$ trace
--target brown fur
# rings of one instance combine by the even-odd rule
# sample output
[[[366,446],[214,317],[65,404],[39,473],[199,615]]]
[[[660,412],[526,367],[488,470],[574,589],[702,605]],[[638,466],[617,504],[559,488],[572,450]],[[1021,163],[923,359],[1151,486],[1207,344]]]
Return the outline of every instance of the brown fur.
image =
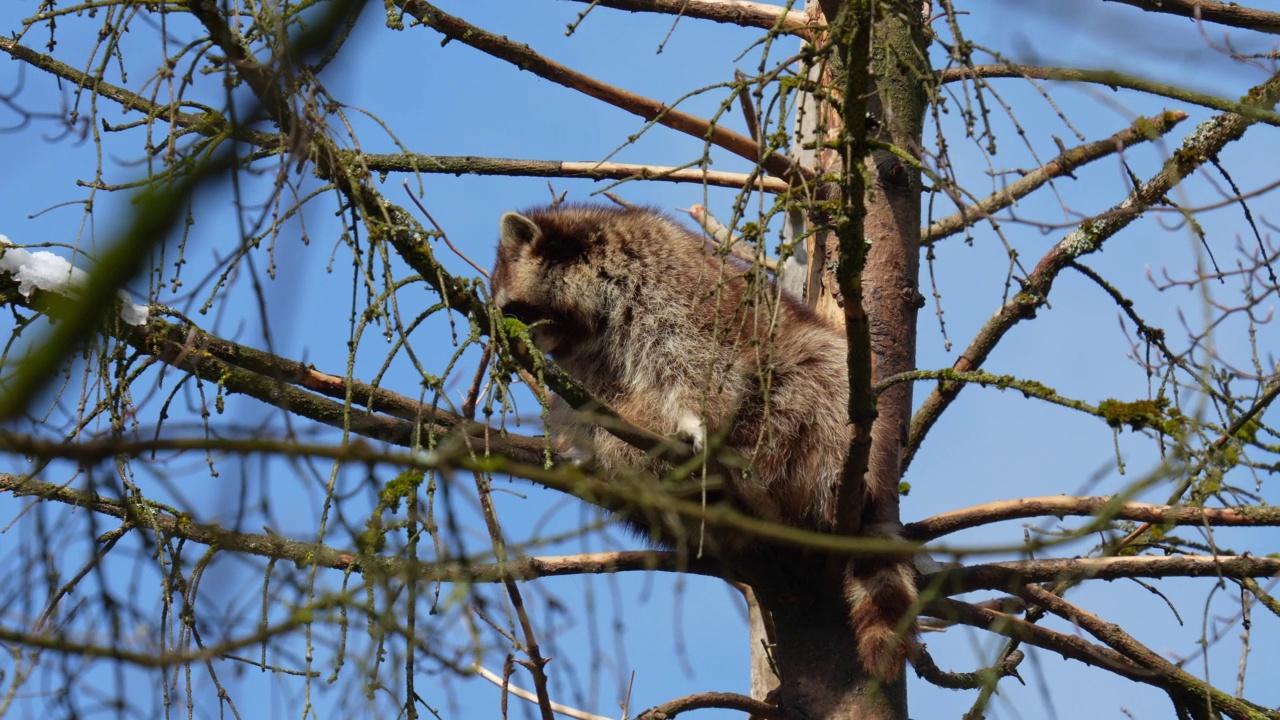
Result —
[[[532,340],[582,386],[630,422],[655,431],[682,435],[699,447],[709,438],[723,438],[724,445],[749,461],[749,467],[731,472],[725,487],[728,500],[756,517],[820,532],[834,529],[836,491],[851,436],[846,410],[848,383],[844,334],[739,261],[722,257],[697,235],[658,212],[583,204],[504,214],[492,286],[497,307],[531,325]],[[911,565],[897,559],[852,564],[845,587],[861,652],[868,669],[889,680],[900,674],[906,650],[897,624],[916,596]],[[641,468],[659,474],[669,469],[558,403],[552,407],[551,429],[608,474],[622,476]],[[665,545],[688,545],[698,535],[651,517],[626,517]],[[750,543],[729,533],[707,531],[706,544],[723,554],[743,551]],[[877,528],[873,534],[894,534],[893,529]]]

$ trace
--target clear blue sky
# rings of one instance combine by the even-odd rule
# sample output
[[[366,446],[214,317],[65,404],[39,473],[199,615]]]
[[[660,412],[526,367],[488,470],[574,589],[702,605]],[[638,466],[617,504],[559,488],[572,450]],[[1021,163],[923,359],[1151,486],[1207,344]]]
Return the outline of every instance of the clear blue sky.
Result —
[[[371,4],[344,55],[323,77],[330,95],[345,104],[363,151],[392,153],[397,145],[430,154],[576,160],[603,159],[642,127],[635,117],[524,72],[420,27],[393,33],[380,24],[381,4]],[[701,578],[635,576],[548,579],[523,586],[543,634],[555,700],[612,716],[634,671],[631,713],[690,692],[747,690],[747,643],[740,605],[722,583]],[[1112,431],[1098,421],[997,390],[968,389],[937,426],[907,476],[914,490],[903,502],[904,521],[991,500],[1030,495],[1111,493],[1140,478],[1156,461],[1148,441],[1121,436],[1128,474],[1117,475]],[[1117,70],[1235,98],[1265,74],[1222,58],[1220,32],[1199,37],[1186,22],[1100,2],[1060,3],[970,2],[961,21],[971,39],[1022,62]],[[453,1],[440,6],[609,83],[664,102],[732,78],[733,60],[759,36],[758,32],[683,19],[657,55],[673,20],[596,8],[572,38],[563,31],[586,4],[545,0]],[[1124,156],[1142,179],[1210,111],[1102,88],[1046,84],[1052,104],[1020,81],[993,81],[1036,153],[1032,155],[997,102],[987,97],[1000,153],[989,160],[964,136],[955,99],[943,125],[961,183],[979,196],[992,188],[990,173],[1033,168],[1056,153],[1055,136],[1068,146],[1113,134],[1134,117],[1169,107],[1192,113],[1167,144],[1143,146]],[[1089,401],[1145,398],[1148,381],[1128,353],[1114,304],[1079,276],[1065,272],[1053,291],[1052,307],[1010,334],[986,368],[1038,380],[1067,396]],[[0,135],[0,232],[19,244],[60,243],[91,252],[109,239],[128,209],[120,196],[98,193],[90,221],[74,202],[88,197],[73,181],[94,176],[95,144],[63,136],[55,119],[36,119],[28,128]],[[306,246],[298,222],[274,246],[277,279],[262,287],[273,350],[339,375],[347,365],[353,287],[349,257],[337,242],[332,202],[325,197],[306,212]],[[217,480],[195,459],[165,464],[171,482],[154,489],[223,522],[307,537],[314,529],[327,466],[227,461]],[[1199,258],[1199,241],[1167,214],[1134,225],[1085,262],[1124,289],[1147,319],[1183,341],[1181,313],[1192,328],[1203,325],[1200,294],[1154,291],[1146,272],[1190,277]],[[1035,650],[1022,672],[1028,686],[1003,683],[990,718],[1170,716],[1169,703],[1156,691]],[[951,349],[945,348],[931,302],[921,313],[920,367],[946,367],[1003,299],[1009,258],[999,238],[984,225],[969,244],[956,237],[939,244],[935,266]],[[1194,656],[1205,618],[1230,617],[1239,609],[1207,579],[1161,584],[1177,602],[1182,628],[1160,598],[1131,582],[1096,583],[1070,597],[1170,657]],[[497,218],[507,210],[548,200],[545,179],[424,176],[422,200],[456,245],[482,266],[491,265]],[[197,281],[237,246],[241,232],[225,191],[202,197],[185,252],[183,291],[159,290],[159,299],[194,315],[210,290]],[[1018,218],[1062,224],[1115,203],[1125,189],[1126,171],[1113,156],[1017,207]],[[511,540],[552,536],[593,516],[579,504],[517,482],[499,503]],[[300,681],[224,670],[222,677],[244,717],[298,716]],[[202,326],[250,345],[266,347],[254,286],[245,271],[233,279],[222,308],[198,319]],[[447,717],[494,717],[498,711],[498,689],[479,679],[441,687],[437,675],[422,674],[417,692]],[[1275,180],[1276,128],[1256,128],[1247,145],[1229,147],[1221,159],[1241,189],[1257,189]],[[1280,622],[1258,611],[1246,696],[1265,705],[1280,705],[1280,662],[1264,643],[1274,644]],[[28,111],[57,113],[72,91],[14,63],[0,63],[0,89]],[[676,166],[697,157],[702,142],[659,127],[614,155],[614,160]],[[925,638],[942,667],[967,671],[989,661],[997,640],[961,629]],[[210,571],[220,602],[255,613],[261,590],[260,568],[226,561]],[[1200,216],[1219,263],[1233,265],[1235,242],[1253,243],[1236,205]],[[697,186],[634,182],[616,190],[627,199],[673,209],[705,201]],[[915,718],[958,717],[973,695],[939,690],[912,678],[911,707]],[[108,183],[138,178],[139,132],[105,136],[103,162]],[[57,57],[81,66],[100,21],[68,16],[59,21]],[[1027,269],[1064,234],[1005,221],[1001,227]],[[321,717],[341,717],[363,706],[348,677],[334,686],[316,683],[312,698]],[[412,343],[424,365],[438,371],[452,350],[444,323],[416,329]],[[154,70],[153,35],[140,22],[126,41],[133,87]],[[1208,653],[1215,685],[1232,691],[1239,654],[1238,628]],[[366,330],[353,374],[370,380],[390,349],[378,327]],[[1221,533],[1219,542],[1238,551],[1267,552],[1280,544],[1280,532]],[[230,398],[221,421],[248,426],[277,416],[252,400]],[[955,537],[964,546],[1017,543],[1023,535],[1017,522]],[[1218,347],[1231,361],[1247,366],[1244,328],[1232,323],[1219,330]],[[383,386],[414,396],[420,383],[403,354],[382,379]],[[237,518],[242,489],[272,497],[272,518]],[[1220,198],[1212,184],[1195,178],[1179,190],[1178,200],[1206,205]],[[480,551],[487,541],[468,502],[459,501],[468,549]],[[716,110],[727,91],[715,89],[680,106],[704,117]],[[0,555],[33,538],[27,518],[0,535]],[[436,630],[455,644],[466,639],[456,610],[446,610]],[[0,5],[0,29],[11,32],[33,4]],[[560,543],[547,553],[635,544],[617,534],[612,542]],[[557,179],[555,187],[583,200],[602,185]],[[390,470],[344,473],[348,484],[387,481]],[[1238,31],[1229,38],[1245,51],[1261,52],[1272,46]],[[1257,340],[1274,367],[1277,333],[1264,326]],[[1274,193],[1253,202],[1256,217],[1275,222]],[[455,402],[468,383],[473,359],[449,382]],[[381,187],[390,200],[410,206],[397,176]],[[1208,288],[1220,302],[1237,303],[1239,287],[1229,284]],[[0,525],[10,522],[23,506],[0,496]],[[731,193],[711,190],[710,208],[727,216]],[[358,526],[367,495],[338,511]],[[745,170],[745,162],[716,151],[715,168]],[[317,669],[327,677],[332,648],[318,641]],[[405,318],[432,300],[405,292]],[[455,273],[473,274],[441,245],[438,254]],[[72,572],[85,545],[81,537],[64,552]],[[499,589],[485,588],[493,614],[502,617]],[[304,646],[299,638],[282,662],[296,667]],[[0,129],[19,123],[12,110],[0,105]],[[395,140],[353,109],[366,109],[395,134]],[[175,22],[169,32],[180,41],[193,37],[191,28]],[[110,666],[98,662],[91,677],[111,682]],[[1274,504],[1280,497],[1265,477],[1259,492]],[[211,709],[214,691],[205,682],[195,692]],[[750,72],[759,54],[752,50],[736,65]],[[118,123],[117,109],[100,100],[103,116]],[[270,258],[262,251],[254,256],[260,277]],[[45,36],[33,32],[23,42],[39,48]],[[149,283],[139,278],[132,290],[143,298]],[[128,674],[142,693],[156,687]],[[493,653],[484,662],[497,671],[502,657]],[[939,199],[936,217],[953,209]],[[741,131],[736,111],[725,122]],[[264,186],[248,182],[249,198]],[[1059,552],[1085,552],[1084,543]]]

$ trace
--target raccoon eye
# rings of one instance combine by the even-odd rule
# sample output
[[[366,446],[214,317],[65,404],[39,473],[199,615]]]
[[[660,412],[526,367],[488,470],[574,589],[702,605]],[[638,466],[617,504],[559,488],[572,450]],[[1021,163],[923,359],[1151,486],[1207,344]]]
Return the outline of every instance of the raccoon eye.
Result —
[[[562,265],[580,262],[584,259],[588,249],[588,245],[583,238],[567,234],[544,234],[538,236],[534,243],[534,253],[548,263],[552,265]]]

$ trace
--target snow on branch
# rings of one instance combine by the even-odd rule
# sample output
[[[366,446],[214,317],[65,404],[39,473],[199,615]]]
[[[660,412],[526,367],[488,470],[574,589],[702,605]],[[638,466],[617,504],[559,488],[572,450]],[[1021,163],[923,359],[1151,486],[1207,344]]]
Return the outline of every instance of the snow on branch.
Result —
[[[0,270],[18,282],[20,294],[29,299],[34,291],[38,290],[72,298],[88,283],[88,274],[60,256],[48,251],[29,251],[16,246],[4,235],[0,235]],[[134,326],[145,325],[149,316],[149,307],[132,302],[132,296],[124,290],[118,290],[121,303],[120,317],[124,323]]]

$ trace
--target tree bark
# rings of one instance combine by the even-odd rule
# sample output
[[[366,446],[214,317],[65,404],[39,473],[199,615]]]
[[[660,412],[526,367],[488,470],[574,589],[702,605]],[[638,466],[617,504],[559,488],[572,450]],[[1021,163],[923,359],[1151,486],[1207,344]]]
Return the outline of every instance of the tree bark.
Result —
[[[754,591],[749,589],[746,594],[750,632],[751,654],[751,698],[764,701],[779,688],[779,680],[773,668],[773,639],[766,625],[766,620],[771,623],[771,618],[767,618],[766,613]]]
[[[772,615],[779,635],[775,655],[785,675],[780,705],[795,718],[813,718],[861,720],[901,720],[906,718],[906,695],[904,681],[885,686],[867,677],[861,667],[849,627],[849,618],[842,594],[836,593],[836,602],[791,602],[775,608]]]
[[[857,53],[847,54],[844,63],[825,61],[812,74],[831,98],[848,100],[841,109],[807,99],[800,105],[796,141],[793,156],[808,158],[820,176],[840,178],[818,189],[819,207],[810,213],[811,236],[804,284],[807,302],[821,314],[840,323],[864,323],[850,330],[851,353],[870,353],[870,358],[851,357],[851,365],[870,362],[871,384],[915,367],[917,314],[921,296],[918,290],[921,180],[918,170],[894,152],[919,156],[929,77],[923,21],[918,4],[863,3],[842,43],[870,30],[870,68]],[[781,550],[777,563],[757,587],[762,604],[771,612],[776,630],[774,657],[781,673],[780,705],[797,718],[906,719],[907,703],[904,680],[887,686],[866,675],[859,661],[843,594],[821,558],[799,557]],[[840,531],[849,532],[869,523],[900,522],[896,490],[901,478],[901,459],[911,415],[911,385],[903,382],[880,395],[875,407],[870,451],[859,464],[865,475],[845,483],[851,492],[864,486],[856,480],[891,490],[859,517],[842,517]],[[847,308],[837,269],[841,263],[857,263],[860,273],[845,285],[855,289],[857,307]],[[823,0],[806,9],[815,20],[825,11],[827,25],[834,25],[844,0]],[[865,173],[850,175],[850,157],[854,167],[865,166]],[[851,376],[851,389],[867,385]],[[854,332],[862,333],[861,343],[855,342]],[[851,246],[860,257],[848,257]]]
[[[920,225],[922,185],[919,171],[887,149],[873,150],[868,163],[874,185],[866,194],[864,234],[870,244],[863,274],[864,308],[870,322],[873,385],[893,375],[916,369],[917,312],[925,300],[919,290]],[[906,10],[919,8],[914,4],[905,6],[902,12],[886,12],[875,21],[872,62],[874,90],[867,107],[876,124],[876,140],[917,157],[922,141],[927,82],[933,76],[927,64],[927,50],[922,17]],[[897,487],[901,479],[901,455],[907,440],[912,411],[912,383],[900,383],[880,394],[872,437],[872,459],[866,481],[878,487]],[[899,522],[898,493],[889,492],[888,501],[874,506],[869,522]]]
[[[796,720],[906,720],[905,682],[886,686],[867,675],[861,664],[850,621],[849,611],[839,579],[826,572],[831,556],[789,547],[765,547],[754,552],[750,566],[742,566],[744,577],[752,585],[761,606],[768,611],[774,627],[775,644],[770,649],[781,678],[775,698],[779,707]],[[753,670],[762,647],[753,643]],[[753,697],[756,687],[753,677]]]

